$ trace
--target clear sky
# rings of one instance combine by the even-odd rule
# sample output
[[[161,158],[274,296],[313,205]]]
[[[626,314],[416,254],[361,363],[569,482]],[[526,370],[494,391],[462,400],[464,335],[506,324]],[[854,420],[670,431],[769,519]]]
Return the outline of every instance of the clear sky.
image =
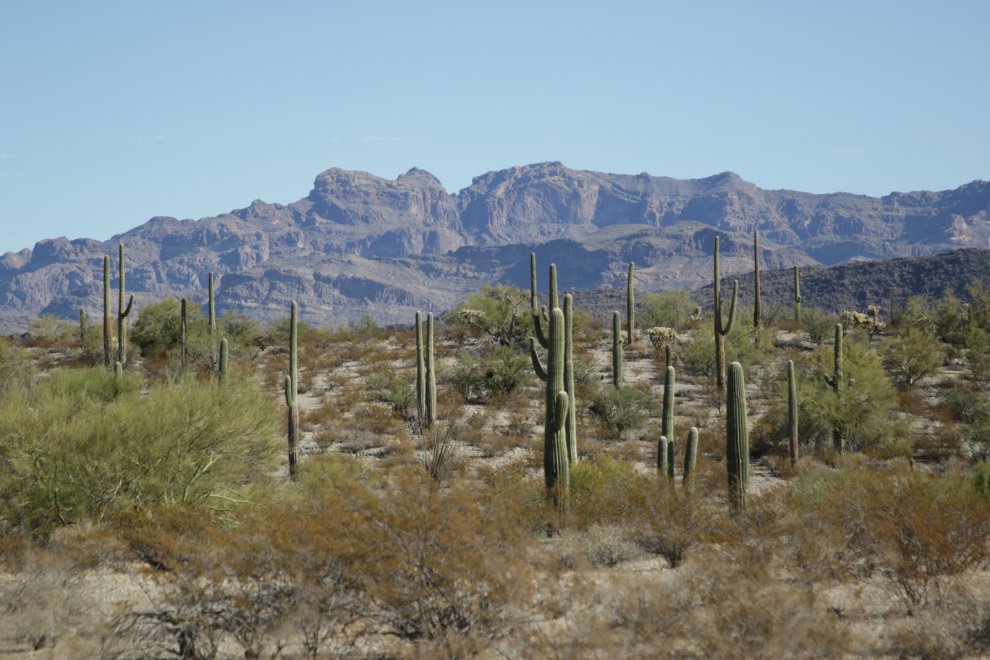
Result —
[[[946,189],[990,176],[990,1],[928,2],[683,2],[510,2],[378,2],[253,2],[61,2],[0,0],[0,254],[60,235],[105,240],[156,215],[199,218],[246,206],[255,198],[288,204],[306,195],[317,173],[335,166],[392,178],[416,165],[435,174],[454,193],[486,171],[554,159],[576,169],[695,178],[730,170],[763,188],[882,195],[895,190]]]

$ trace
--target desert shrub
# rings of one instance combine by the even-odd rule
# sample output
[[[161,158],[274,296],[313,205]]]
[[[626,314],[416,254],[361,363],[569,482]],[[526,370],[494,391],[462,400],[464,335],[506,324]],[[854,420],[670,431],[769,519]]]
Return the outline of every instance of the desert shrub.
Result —
[[[834,326],[837,321],[836,317],[823,313],[820,309],[809,307],[801,310],[801,321],[811,341],[816,345],[820,345],[833,336]]]
[[[164,352],[180,346],[181,340],[181,304],[179,300],[169,297],[158,302],[145,305],[138,309],[138,316],[129,335],[129,339],[141,348],[143,353]],[[191,334],[206,329],[201,327],[205,322],[200,305],[191,303],[187,305],[187,343]]]
[[[848,463],[838,470],[815,471],[799,478],[791,490],[791,502],[797,514],[810,526],[813,521],[820,524],[815,534],[815,544],[841,574],[862,576],[880,573],[896,585],[911,608],[940,598],[947,579],[983,564],[988,558],[987,538],[990,533],[990,503],[975,494],[960,475],[932,476],[907,469],[877,470]]]
[[[903,389],[911,387],[924,377],[938,373],[941,367],[943,354],[935,335],[920,327],[908,326],[900,331],[890,342],[886,348],[883,360],[884,369],[896,386]]]
[[[602,388],[592,394],[590,411],[601,425],[607,429],[620,434],[626,431],[634,431],[643,428],[652,411],[652,402],[649,394],[640,390],[630,387],[621,388]]]
[[[943,410],[954,420],[960,422],[963,436],[968,442],[971,450],[976,458],[986,458],[990,453],[990,404],[987,400],[986,396],[980,389],[956,387],[945,391],[942,397]]]
[[[637,312],[637,322],[641,328],[657,327],[684,328],[694,306],[690,299],[690,294],[684,290],[674,290],[662,293],[648,293],[642,297],[642,302]]]
[[[963,343],[966,350],[966,360],[974,379],[979,383],[987,383],[990,379],[990,332],[980,327],[971,326],[964,332]]]
[[[884,373],[879,356],[867,346],[859,342],[848,341],[843,343],[843,384],[838,398],[822,374],[832,374],[834,349],[830,345],[814,352],[795,369],[797,382],[799,415],[799,436],[801,441],[821,446],[830,443],[833,428],[840,428],[848,450],[858,450],[881,447],[903,432],[904,423],[898,423],[893,414],[897,403],[897,392]],[[780,406],[786,406],[786,382],[780,384]],[[781,428],[779,435],[783,438],[787,434]],[[786,420],[786,415],[777,417]]]
[[[369,376],[365,384],[370,396],[370,400],[387,403],[397,415],[406,418],[413,416],[417,405],[415,388],[414,383],[408,375],[391,370],[385,370],[376,372]]]
[[[276,342],[288,342],[290,337],[291,316],[284,316],[269,322],[265,329],[265,334]],[[301,339],[307,335],[313,328],[306,322],[297,320],[297,337]]]
[[[0,399],[8,391],[15,388],[22,388],[27,387],[31,380],[32,370],[30,358],[19,348],[13,345],[4,338],[0,336]]]
[[[49,345],[68,338],[72,335],[73,329],[72,325],[65,321],[51,314],[45,314],[30,321],[28,327],[28,332],[32,340],[45,345]]]
[[[248,315],[236,312],[232,310],[228,310],[222,314],[218,321],[218,327],[221,328],[230,342],[245,346],[251,343],[262,331],[260,324],[254,319]]]
[[[221,507],[246,478],[269,469],[282,444],[276,435],[282,417],[275,406],[264,399],[253,380],[234,376],[226,389],[209,382],[189,382],[180,387],[154,387],[146,399],[139,395],[140,380],[128,373],[120,383],[100,369],[90,370],[57,371],[28,390],[11,392],[0,401],[0,454],[1,458],[0,501],[6,506],[21,505],[36,527],[43,532],[55,525],[103,515],[118,508],[160,502],[208,502]]]
[[[530,359],[508,346],[500,345],[484,349],[478,358],[467,352],[460,353],[455,364],[450,367],[443,379],[451,385],[466,399],[498,399],[527,390],[532,382]]]
[[[752,314],[743,309],[738,309],[736,315],[735,323],[731,332],[725,336],[724,344],[726,364],[736,361],[740,363],[747,372],[754,363],[766,362],[771,357],[773,345],[770,332],[765,326],[755,330],[752,323]],[[691,374],[709,378],[715,374],[715,345],[713,317],[700,325],[690,340],[683,345],[678,355],[686,371]]]
[[[478,292],[470,294],[468,298],[444,316],[445,323],[467,327],[478,336],[486,337],[502,346],[511,346],[526,337],[532,327],[532,320],[528,310],[529,302],[529,294],[514,286],[499,284],[493,286],[485,284]]]

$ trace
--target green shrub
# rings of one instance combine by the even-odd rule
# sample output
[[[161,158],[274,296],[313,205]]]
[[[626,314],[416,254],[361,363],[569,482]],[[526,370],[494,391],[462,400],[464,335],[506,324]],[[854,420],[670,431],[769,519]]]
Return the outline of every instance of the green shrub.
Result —
[[[173,502],[206,502],[215,507],[225,507],[248,478],[271,470],[283,443],[277,436],[282,418],[276,406],[263,396],[254,380],[233,374],[228,387],[220,388],[214,383],[193,381],[178,387],[154,387],[146,398],[139,395],[137,377],[127,373],[120,384],[102,369],[55,371],[28,390],[11,391],[0,402],[0,504],[9,511],[20,506],[30,517],[33,527],[45,531],[56,525],[104,515],[115,509]]]
[[[31,380],[32,370],[30,358],[22,351],[11,344],[5,339],[0,336],[0,398],[8,390],[27,387]]]
[[[472,329],[476,334],[492,339],[502,346],[510,346],[524,339],[532,328],[532,319],[528,309],[529,303],[529,293],[510,285],[498,284],[494,286],[485,284],[478,292],[470,294],[468,298],[444,316],[444,322],[453,325],[459,325]]]
[[[531,366],[529,358],[516,351],[512,347],[499,345],[483,350],[480,356],[476,357],[466,352],[459,355],[457,361],[445,375],[444,380],[452,386],[463,396],[468,399],[500,398],[524,391],[530,387],[532,380]]]
[[[648,393],[629,387],[621,388],[603,388],[592,394],[592,403],[590,409],[595,418],[605,427],[618,433],[642,429],[652,412],[652,401]]]
[[[396,413],[405,418],[415,414],[413,410],[417,404],[415,387],[411,379],[398,374],[393,371],[380,371],[369,376],[365,387],[371,394],[370,400],[382,401],[389,404]]]
[[[51,314],[47,314],[30,320],[28,327],[28,332],[33,340],[49,344],[68,338],[73,333],[73,327],[65,321]]]
[[[811,341],[817,345],[820,345],[833,336],[834,327],[837,321],[836,317],[824,313],[818,309],[809,307],[802,310],[801,315],[801,320]]]
[[[923,327],[908,326],[889,342],[885,353],[883,363],[885,370],[897,387],[903,389],[911,387],[921,379],[938,372],[942,363],[943,352],[936,336]]]
[[[637,312],[639,326],[643,328],[658,327],[680,328],[684,327],[694,307],[688,292],[684,290],[674,290],[663,293],[647,293],[643,298],[641,307]]]
[[[158,352],[165,352],[180,346],[181,342],[181,304],[179,300],[169,297],[158,302],[142,306],[138,311],[138,317],[129,335],[130,340],[141,348],[143,354]],[[199,304],[187,304],[187,342],[192,333],[205,330],[205,320]],[[102,335],[97,331],[94,335],[100,335],[99,340],[102,343]]]
[[[725,336],[724,342],[726,363],[739,362],[748,372],[754,363],[765,363],[772,356],[773,346],[771,332],[764,326],[755,331],[751,311],[739,308],[736,315],[735,325],[731,332]],[[688,373],[711,378],[716,373],[713,317],[702,324],[678,353]]]

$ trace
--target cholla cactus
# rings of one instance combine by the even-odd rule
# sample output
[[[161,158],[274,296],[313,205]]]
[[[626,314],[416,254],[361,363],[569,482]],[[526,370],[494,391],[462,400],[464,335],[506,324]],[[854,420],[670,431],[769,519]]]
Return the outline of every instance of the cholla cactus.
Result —
[[[669,343],[673,343],[677,341],[677,334],[675,330],[667,327],[658,326],[647,329],[646,333],[655,348],[659,350]]]
[[[700,306],[696,306],[693,311],[691,316],[689,318],[690,321],[701,321],[703,318],[703,311]]]

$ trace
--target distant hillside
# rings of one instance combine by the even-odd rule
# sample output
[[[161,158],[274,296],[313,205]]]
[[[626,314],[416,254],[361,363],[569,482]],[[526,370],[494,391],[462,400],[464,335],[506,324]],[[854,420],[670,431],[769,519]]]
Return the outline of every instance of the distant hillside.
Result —
[[[877,304],[882,308],[881,316],[887,316],[890,310],[890,295],[893,290],[899,307],[911,295],[925,295],[937,299],[947,289],[966,302],[970,298],[964,289],[976,279],[990,284],[990,251],[978,249],[961,249],[928,257],[904,258],[881,261],[848,263],[825,267],[800,267],[802,308],[815,307],[830,312],[853,310],[864,312],[868,305]],[[613,311],[619,311],[625,320],[626,288],[573,291],[576,308],[587,311],[600,318],[609,318]],[[764,308],[775,305],[788,310],[793,307],[793,270],[789,269],[761,270],[761,295]],[[722,296],[725,301],[730,299],[733,279],[739,281],[739,306],[748,307],[753,304],[753,272],[748,272],[722,278]],[[713,305],[712,288],[711,284],[690,293],[695,304],[709,310]],[[647,292],[637,289],[637,307],[641,307]],[[540,294],[541,304],[546,303],[546,294]]]

